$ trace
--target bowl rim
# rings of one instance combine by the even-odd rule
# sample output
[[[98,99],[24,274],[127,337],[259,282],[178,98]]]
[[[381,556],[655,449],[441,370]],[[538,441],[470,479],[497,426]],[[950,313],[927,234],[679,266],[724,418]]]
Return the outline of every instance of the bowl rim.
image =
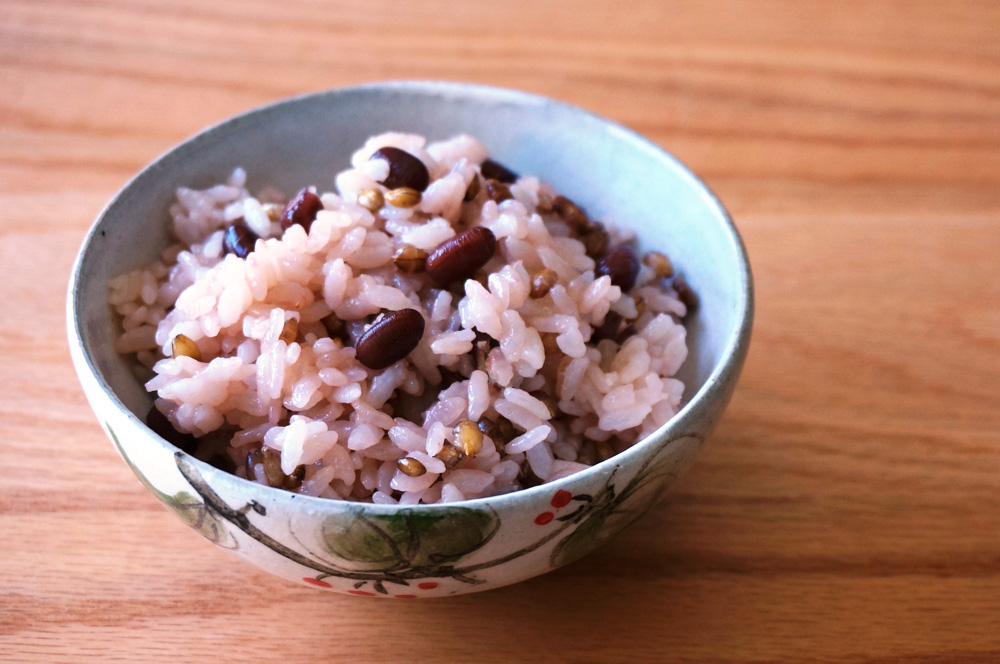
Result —
[[[591,111],[563,101],[520,90],[482,84],[439,80],[393,80],[366,83],[304,93],[259,106],[214,123],[171,147],[133,175],[102,209],[86,233],[72,268],[67,297],[67,329],[75,367],[78,373],[86,371],[100,389],[100,396],[107,404],[144,430],[151,440],[194,465],[202,475],[256,492],[276,502],[293,501],[316,512],[362,509],[370,513],[396,513],[400,511],[436,511],[457,508],[490,508],[512,502],[530,502],[593,476],[609,473],[611,468],[627,466],[665,441],[684,437],[693,422],[712,406],[728,382],[738,377],[748,350],[754,314],[754,290],[752,273],[745,245],[730,215],[716,194],[688,167],[668,151],[634,130]],[[456,502],[408,505],[367,503],[309,496],[259,484],[213,466],[181,450],[149,428],[144,420],[127,408],[105,380],[84,340],[80,313],[83,309],[81,281],[83,265],[92,251],[102,223],[111,211],[126,199],[137,181],[213,137],[218,130],[282,111],[286,107],[330,97],[347,96],[361,92],[380,91],[483,101],[491,100],[522,106],[553,107],[585,116],[656,159],[666,162],[676,174],[701,195],[707,206],[717,214],[738,261],[739,284],[737,321],[727,339],[721,355],[703,384],[672,418],[647,437],[606,460],[560,479],[505,494]]]

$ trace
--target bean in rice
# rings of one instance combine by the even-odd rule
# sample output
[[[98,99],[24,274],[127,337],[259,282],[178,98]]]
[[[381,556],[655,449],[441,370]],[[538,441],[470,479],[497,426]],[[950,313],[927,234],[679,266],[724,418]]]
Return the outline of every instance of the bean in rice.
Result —
[[[336,193],[304,188],[288,201],[274,189],[251,193],[239,167],[223,183],[204,190],[181,188],[170,211],[172,243],[156,262],[110,280],[109,301],[122,327],[116,350],[135,355],[156,398],[150,425],[188,450],[247,479],[310,495],[387,504],[448,502],[500,494],[566,476],[626,448],[657,429],[678,411],[684,386],[673,377],[687,355],[683,319],[696,300],[663,253],[637,258],[628,232],[589,219],[584,210],[535,177],[519,174],[492,160],[483,144],[466,135],[430,144],[418,135],[387,133],[369,139],[335,180]]]

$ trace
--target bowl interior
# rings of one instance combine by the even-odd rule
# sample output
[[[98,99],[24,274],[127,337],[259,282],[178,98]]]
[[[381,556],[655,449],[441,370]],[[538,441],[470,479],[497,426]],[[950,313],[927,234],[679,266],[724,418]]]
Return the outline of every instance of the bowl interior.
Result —
[[[107,279],[154,259],[166,244],[167,210],[180,186],[205,187],[223,180],[236,165],[246,168],[251,191],[270,183],[289,193],[311,184],[330,191],[335,174],[348,166],[351,153],[371,135],[390,130],[421,133],[433,141],[464,132],[478,137],[499,161],[522,173],[537,175],[584,207],[593,217],[635,229],[641,248],[664,250],[697,293],[703,305],[687,320],[690,354],[679,376],[686,384],[685,400],[693,399],[733,349],[749,317],[749,273],[741,243],[719,202],[690,172],[662,150],[627,129],[571,106],[519,92],[459,84],[408,82],[357,87],[304,96],[252,111],[206,130],[172,150],[136,176],[108,206],[90,232],[79,257],[71,297],[76,330],[94,373],[127,408],[142,420],[153,402],[133,373],[128,362],[114,353],[110,312],[106,303]]]

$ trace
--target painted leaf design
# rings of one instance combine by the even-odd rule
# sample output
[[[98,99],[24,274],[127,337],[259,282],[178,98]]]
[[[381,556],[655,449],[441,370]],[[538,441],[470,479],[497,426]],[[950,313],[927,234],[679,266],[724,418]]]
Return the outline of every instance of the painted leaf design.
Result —
[[[557,545],[550,557],[550,563],[556,567],[570,563],[584,556],[602,543],[614,533],[604,527],[604,514],[596,513],[586,519],[568,536]]]
[[[234,547],[236,543],[221,521],[212,514],[206,507],[204,503],[195,496],[187,492],[182,491],[170,496],[158,493],[158,497],[188,526],[213,543],[228,548]]]
[[[500,523],[494,512],[467,508],[453,508],[438,513],[381,515],[361,512],[328,516],[323,525],[323,542],[327,551],[345,560],[363,564],[359,568],[384,570],[408,567],[436,566],[453,562],[483,546],[495,533]]]
[[[661,458],[650,467],[642,468],[620,493],[595,509],[577,528],[554,548],[550,557],[550,563],[555,567],[565,565],[578,559],[601,545],[613,536],[633,523],[653,505],[666,487],[661,478],[673,464],[670,458]]]
[[[113,442],[131,470],[144,486],[159,500],[176,514],[184,523],[198,532],[211,542],[224,548],[237,549],[238,544],[220,519],[213,515],[198,497],[190,493],[183,491],[170,495],[156,488],[139,468],[132,462],[109,423],[105,422]]]

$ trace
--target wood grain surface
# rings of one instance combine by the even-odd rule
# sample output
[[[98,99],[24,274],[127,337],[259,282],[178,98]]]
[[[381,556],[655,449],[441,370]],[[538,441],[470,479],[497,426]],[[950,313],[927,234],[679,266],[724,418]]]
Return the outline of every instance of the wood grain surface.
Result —
[[[607,1],[412,2],[0,0],[0,396],[0,660],[54,662],[386,661],[753,662],[1000,662],[1000,3],[990,2]],[[225,554],[190,532],[140,487],[98,427],[71,368],[64,328],[64,296],[71,263],[89,225],[108,199],[143,165],[186,136],[229,115],[294,94],[366,81],[401,78],[442,78],[516,87],[566,100],[630,125],[676,154],[707,180],[729,207],[747,243],[757,281],[758,311],[751,353],[733,404],[694,467],[640,523],[585,560],[535,580],[500,590],[447,600],[377,601],[327,594],[278,581]]]

